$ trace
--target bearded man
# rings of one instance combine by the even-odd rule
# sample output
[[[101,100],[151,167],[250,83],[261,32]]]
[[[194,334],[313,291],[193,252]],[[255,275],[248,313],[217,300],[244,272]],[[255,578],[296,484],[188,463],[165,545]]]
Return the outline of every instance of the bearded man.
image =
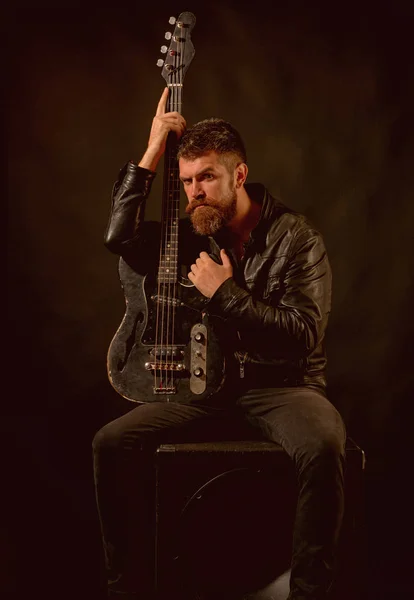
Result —
[[[183,116],[176,112],[166,112],[168,89],[164,89],[152,125],[147,149],[138,165],[131,161],[124,167],[114,187],[112,208],[105,241],[110,250],[134,262],[143,271],[156,267],[158,257],[154,225],[144,220],[144,210],[158,163],[164,152],[168,133],[176,132],[178,140],[179,173],[188,201],[180,248],[183,264],[189,264],[188,277],[206,300],[206,311],[222,319],[234,348],[228,360],[228,373],[225,386],[205,402],[190,401],[186,403],[154,401],[141,404],[103,427],[96,435],[93,443],[96,492],[104,545],[110,598],[150,599],[151,585],[145,582],[145,573],[151,571],[152,545],[145,531],[153,506],[151,470],[154,446],[172,440],[189,439],[200,422],[216,423],[229,418],[242,419],[261,432],[263,439],[280,444],[292,460],[297,478],[298,499],[294,527],[289,600],[319,600],[327,598],[332,584],[337,543],[343,512],[343,476],[346,434],[341,417],[326,395],[324,338],[331,302],[331,270],[322,237],[304,216],[291,210],[270,195],[263,185],[246,183],[248,171],[245,147],[239,133],[223,119],[207,119],[187,129]]]

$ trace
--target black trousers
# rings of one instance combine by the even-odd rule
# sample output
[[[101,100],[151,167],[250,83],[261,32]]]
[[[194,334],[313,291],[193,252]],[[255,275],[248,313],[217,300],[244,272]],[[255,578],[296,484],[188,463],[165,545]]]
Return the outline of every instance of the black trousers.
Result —
[[[154,402],[140,405],[100,429],[95,436],[93,443],[94,470],[97,504],[101,524],[108,580],[109,596],[151,599],[151,583],[149,574],[153,572],[153,532],[149,526],[154,508],[154,486],[153,459],[155,447],[161,443],[207,439],[217,439],[217,431],[221,431],[221,439],[227,439],[222,425],[242,420],[261,432],[262,438],[281,444],[294,462],[298,485],[298,498],[294,527],[289,600],[319,600],[327,597],[334,575],[335,555],[343,513],[343,485],[346,432],[341,416],[323,393],[309,387],[269,388],[241,388],[236,386],[230,391],[223,390],[207,405]]]

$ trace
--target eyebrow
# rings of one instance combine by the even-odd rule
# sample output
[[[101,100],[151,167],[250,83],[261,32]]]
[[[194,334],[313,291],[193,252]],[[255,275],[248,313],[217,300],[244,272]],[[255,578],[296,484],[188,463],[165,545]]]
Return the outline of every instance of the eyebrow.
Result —
[[[212,166],[208,166],[195,174],[194,177],[196,178],[210,171],[214,171],[214,167]],[[191,177],[181,177],[180,175],[180,180],[183,182],[187,180],[192,179]]]

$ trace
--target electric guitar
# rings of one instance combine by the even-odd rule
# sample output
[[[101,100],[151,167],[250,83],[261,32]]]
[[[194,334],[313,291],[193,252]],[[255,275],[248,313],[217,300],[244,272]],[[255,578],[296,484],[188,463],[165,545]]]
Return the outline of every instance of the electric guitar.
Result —
[[[187,278],[182,276],[178,250],[180,187],[178,164],[176,157],[177,137],[171,132],[167,140],[164,163],[160,250],[157,272],[143,274],[134,268],[133,262],[120,258],[119,265],[119,274],[126,302],[126,312],[108,350],[107,367],[109,380],[117,392],[128,400],[139,403],[155,401],[187,402],[193,399],[204,400],[223,386],[225,375],[225,361],[211,318],[205,309],[207,301]],[[171,18],[170,23],[175,26],[173,34],[166,32],[166,39],[170,40],[170,47],[162,46],[161,51],[167,55],[165,61],[160,59],[157,64],[162,67],[162,75],[170,91],[166,110],[181,112],[184,77],[195,53],[191,38],[191,32],[195,24],[195,16],[189,12],[182,12],[177,20]]]

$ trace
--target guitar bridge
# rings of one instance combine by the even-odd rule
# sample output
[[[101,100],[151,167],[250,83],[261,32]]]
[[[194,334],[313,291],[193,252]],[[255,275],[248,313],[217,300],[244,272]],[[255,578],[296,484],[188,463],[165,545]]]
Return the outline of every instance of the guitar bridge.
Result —
[[[184,371],[186,366],[182,363],[168,363],[160,362],[156,363],[146,362],[145,365],[145,369],[147,370],[164,372],[167,371]]]
[[[177,390],[175,386],[171,386],[165,387],[162,386],[158,387],[153,387],[153,393],[156,395],[160,395],[175,394]]]

